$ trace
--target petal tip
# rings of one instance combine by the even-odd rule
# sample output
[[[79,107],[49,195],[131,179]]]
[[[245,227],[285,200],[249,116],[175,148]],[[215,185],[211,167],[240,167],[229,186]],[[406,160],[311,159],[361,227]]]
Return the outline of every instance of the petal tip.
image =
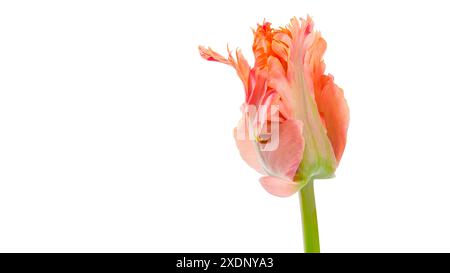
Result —
[[[301,184],[296,182],[286,180],[271,176],[266,176],[261,178],[260,177],[260,182],[264,189],[271,194],[280,197],[288,197],[300,190],[300,188]]]

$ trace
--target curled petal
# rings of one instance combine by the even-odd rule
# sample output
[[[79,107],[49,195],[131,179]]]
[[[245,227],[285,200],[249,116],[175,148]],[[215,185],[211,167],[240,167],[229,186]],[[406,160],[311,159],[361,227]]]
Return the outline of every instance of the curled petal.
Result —
[[[209,61],[214,61],[226,64],[231,66],[235,69],[237,73],[244,85],[247,94],[248,87],[250,68],[249,64],[243,56],[241,51],[238,49],[236,52],[236,60],[232,55],[231,51],[228,49],[228,58],[224,57],[210,48],[206,48],[202,46],[199,46],[199,50],[201,57]]]
[[[231,63],[229,60],[218,53],[214,51],[210,48],[206,48],[202,46],[199,46],[199,52],[202,58],[203,58],[209,61],[213,61],[220,62],[226,64],[231,65]]]
[[[289,48],[287,44],[280,40],[278,40],[274,39],[272,42],[272,49],[275,54],[282,60],[285,62],[287,62],[289,58]]]
[[[300,183],[287,180],[276,177],[270,176],[265,176],[261,178],[260,177],[260,182],[264,189],[271,194],[280,197],[288,197],[295,193],[301,188],[301,184]]]

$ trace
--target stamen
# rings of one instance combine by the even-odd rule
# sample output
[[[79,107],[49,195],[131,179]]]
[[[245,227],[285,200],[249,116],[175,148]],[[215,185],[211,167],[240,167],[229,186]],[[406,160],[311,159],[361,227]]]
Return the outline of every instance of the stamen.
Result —
[[[271,139],[271,134],[261,134],[257,136],[256,141],[262,144],[267,144]]]

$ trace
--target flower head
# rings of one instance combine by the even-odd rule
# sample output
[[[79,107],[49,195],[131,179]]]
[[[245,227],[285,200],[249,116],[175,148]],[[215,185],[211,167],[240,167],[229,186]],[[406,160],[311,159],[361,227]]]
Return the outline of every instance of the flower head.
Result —
[[[228,49],[228,56],[224,57],[209,48],[199,47],[200,55],[207,60],[228,64],[235,69],[244,86],[245,94],[245,101],[241,109],[243,116],[234,132],[237,146],[243,159],[252,167],[264,175],[259,181],[267,191],[278,196],[288,196],[296,192],[313,179],[332,178],[344,151],[349,120],[349,110],[342,91],[334,82],[333,76],[325,73],[325,64],[322,58],[327,45],[319,32],[313,30],[313,20],[308,16],[306,20],[293,18],[288,26],[274,29],[269,22],[264,22],[254,30],[253,52],[255,57],[255,64],[251,68],[239,49],[234,54]]]

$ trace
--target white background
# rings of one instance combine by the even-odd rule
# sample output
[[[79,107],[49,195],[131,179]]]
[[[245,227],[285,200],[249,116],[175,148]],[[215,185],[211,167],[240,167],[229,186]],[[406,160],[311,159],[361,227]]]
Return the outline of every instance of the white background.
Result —
[[[348,145],[335,179],[315,182],[322,252],[450,252],[450,181],[448,177],[450,144],[449,31],[450,19],[445,1],[259,1],[3,1],[0,5],[0,251],[210,252],[303,252],[298,197],[278,198],[267,194],[258,183],[259,175],[241,160],[231,134],[240,116],[239,108],[243,100],[243,87],[232,68],[204,61],[198,56],[197,45],[204,44],[225,54],[227,41],[231,48],[240,47],[251,61],[252,27],[265,18],[276,26],[288,24],[290,17],[311,15],[328,43],[326,56],[327,70],[344,89],[351,111]]]

